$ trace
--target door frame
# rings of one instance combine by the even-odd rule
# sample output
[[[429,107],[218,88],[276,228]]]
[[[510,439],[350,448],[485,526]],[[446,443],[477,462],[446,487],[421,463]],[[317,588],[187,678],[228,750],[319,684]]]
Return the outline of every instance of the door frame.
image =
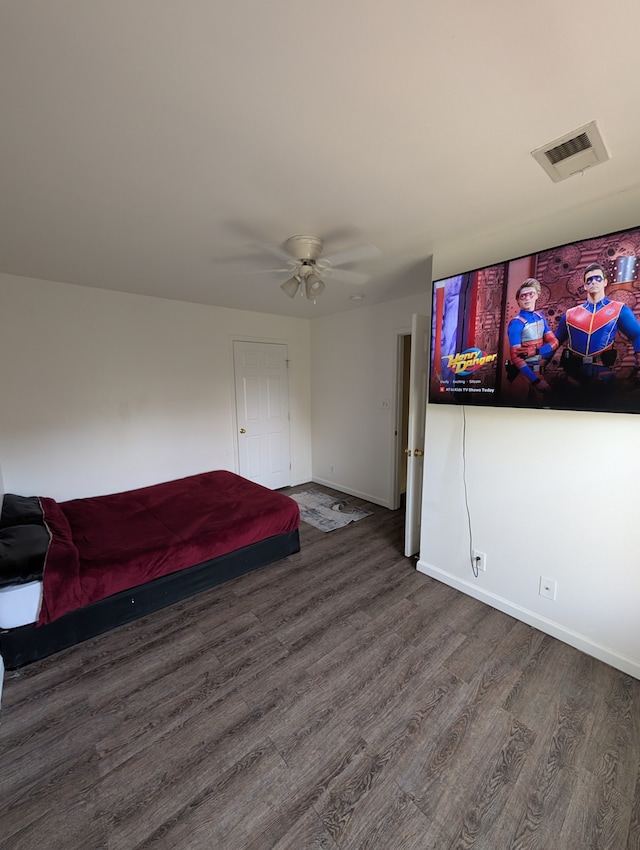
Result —
[[[400,464],[408,462],[404,450],[407,446],[402,445],[402,441],[406,438],[408,439],[408,434],[403,433],[403,407],[405,399],[405,378],[410,374],[411,358],[410,352],[405,356],[405,340],[408,336],[413,344],[413,328],[411,326],[396,330],[395,362],[394,411],[393,428],[394,426],[393,454],[391,466],[391,483],[390,506],[393,511],[400,508],[402,504],[400,489]],[[430,355],[429,357],[430,341],[427,338],[427,359],[426,368],[428,374]],[[428,387],[425,402],[425,443],[426,441],[426,403],[428,399]],[[430,321],[430,316],[423,314],[419,314],[426,318],[428,328]],[[412,387],[408,386],[406,391],[410,393]],[[405,516],[408,507],[405,501]]]
[[[405,378],[408,374],[409,364],[405,355],[405,339],[412,336],[411,326],[396,330],[395,362],[394,409],[393,426],[394,430],[393,453],[391,468],[391,478],[390,509],[395,510],[399,509],[402,503],[400,488],[400,463],[406,463],[406,457],[404,453],[403,438],[403,415]]]

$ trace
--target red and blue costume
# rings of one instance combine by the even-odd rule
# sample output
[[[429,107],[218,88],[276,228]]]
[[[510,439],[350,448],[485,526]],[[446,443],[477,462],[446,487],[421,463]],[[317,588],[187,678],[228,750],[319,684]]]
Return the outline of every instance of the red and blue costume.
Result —
[[[509,323],[507,331],[509,340],[511,361],[532,384],[540,378],[540,373],[544,360],[549,358],[558,346],[558,342],[555,335],[551,331],[543,314],[537,311],[529,311],[521,310],[515,318]]]
[[[521,403],[532,403],[540,394],[538,386],[541,382],[544,361],[549,359],[558,346],[558,342],[554,334],[550,329],[544,315],[537,311],[529,311],[521,310],[509,323],[507,330],[510,347],[510,362],[519,371],[509,378],[511,382],[510,397]]]
[[[596,303],[587,302],[569,309],[560,320],[556,333],[559,344],[566,343],[567,355],[563,362],[568,375],[583,383],[597,382],[612,383],[615,377],[612,367],[615,360],[615,351],[613,345],[618,329],[632,342],[637,366],[640,352],[640,324],[628,306],[605,297]]]

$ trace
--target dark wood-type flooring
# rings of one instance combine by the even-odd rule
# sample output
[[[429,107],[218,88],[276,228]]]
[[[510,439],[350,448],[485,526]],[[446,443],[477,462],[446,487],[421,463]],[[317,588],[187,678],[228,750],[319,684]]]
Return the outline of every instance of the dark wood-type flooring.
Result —
[[[303,524],[301,553],[6,676],[0,730],[0,847],[15,850],[165,850],[444,850],[534,848],[576,850],[640,848],[640,682],[416,571],[414,560],[402,557],[402,514],[367,504],[374,516],[328,535]]]

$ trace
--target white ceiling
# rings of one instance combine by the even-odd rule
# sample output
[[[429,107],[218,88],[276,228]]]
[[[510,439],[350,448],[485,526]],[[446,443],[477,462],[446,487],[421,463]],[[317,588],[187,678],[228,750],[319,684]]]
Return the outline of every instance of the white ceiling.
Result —
[[[348,296],[362,291],[365,305],[426,290],[430,254],[436,277],[569,241],[640,224],[640,51],[634,34],[640,24],[638,0],[544,0],[529,5],[499,0],[163,0],[0,0],[0,272],[290,316],[313,317],[358,307]],[[300,297],[290,300],[278,287],[287,275],[256,274],[283,264],[263,246],[278,246],[297,232],[322,236],[329,252],[372,242],[382,254],[350,268],[372,275],[368,283],[356,286],[330,280],[316,306]],[[611,155],[609,161],[554,185],[529,152],[595,119]]]

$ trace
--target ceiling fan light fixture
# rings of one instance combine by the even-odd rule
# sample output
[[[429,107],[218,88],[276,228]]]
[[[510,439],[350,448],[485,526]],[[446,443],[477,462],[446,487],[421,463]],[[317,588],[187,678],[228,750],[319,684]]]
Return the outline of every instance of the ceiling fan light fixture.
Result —
[[[279,286],[292,300],[297,293],[315,303],[317,298],[325,289],[324,277],[332,276],[334,280],[349,284],[365,283],[368,279],[368,275],[348,269],[341,269],[336,266],[352,263],[379,255],[379,250],[370,244],[363,245],[345,249],[335,254],[323,257],[323,242],[319,237],[307,235],[299,235],[288,238],[282,247],[272,250],[279,256],[284,256],[289,267],[272,271],[280,274],[284,272],[294,275]]]
[[[297,293],[300,285],[300,281],[297,276],[293,276],[282,284],[281,283],[281,288],[289,297],[293,299]]]
[[[325,286],[323,281],[312,272],[305,277],[305,290],[306,298],[315,302],[316,297],[324,292]]]

